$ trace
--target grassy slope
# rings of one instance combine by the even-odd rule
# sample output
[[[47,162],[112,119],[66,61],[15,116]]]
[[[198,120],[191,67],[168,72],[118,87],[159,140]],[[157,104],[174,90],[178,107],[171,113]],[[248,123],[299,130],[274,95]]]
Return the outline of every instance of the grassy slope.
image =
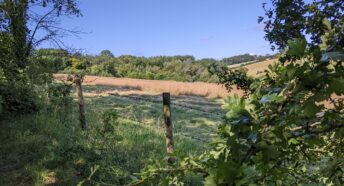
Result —
[[[47,185],[51,184],[62,185],[75,185],[83,180],[87,184],[101,184],[110,183],[116,185],[128,184],[131,180],[130,176],[139,171],[146,165],[154,160],[164,161],[166,156],[165,149],[164,131],[161,113],[162,107],[160,103],[134,100],[126,97],[114,96],[100,96],[86,97],[87,119],[90,128],[86,131],[79,130],[76,106],[67,116],[49,111],[27,116],[15,117],[1,122],[0,141],[0,185]],[[183,154],[199,154],[207,148],[206,143],[187,136],[191,136],[206,140],[215,129],[217,124],[221,123],[221,119],[206,115],[194,110],[187,109],[180,107],[173,107],[173,120],[175,127],[175,142],[177,150]],[[119,119],[112,123],[115,130],[106,132],[102,120],[102,110],[113,109],[119,113]],[[189,176],[189,185],[200,185],[200,177]],[[86,179],[96,165],[100,166],[90,181]],[[192,103],[196,107],[203,108],[207,102]],[[99,87],[85,87],[86,92],[91,92]],[[208,102],[209,106],[217,104]]]

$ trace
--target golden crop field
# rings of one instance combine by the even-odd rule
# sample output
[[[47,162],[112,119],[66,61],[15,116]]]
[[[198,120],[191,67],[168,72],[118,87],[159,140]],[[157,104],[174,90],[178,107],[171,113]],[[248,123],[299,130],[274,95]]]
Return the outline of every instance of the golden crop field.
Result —
[[[103,91],[103,93],[113,93],[123,95],[133,94],[154,95],[160,94],[163,92],[169,92],[173,95],[201,96],[209,98],[224,98],[230,95],[237,94],[241,95],[243,93],[235,88],[229,94],[226,89],[223,85],[219,85],[215,83],[195,82],[180,82],[169,80],[146,80],[142,79],[122,78],[109,77],[95,76],[86,76],[84,82],[85,85],[110,86],[114,88],[110,90]],[[260,72],[262,72],[271,64],[276,60],[274,59],[264,61],[252,64],[249,64],[243,67],[248,68],[248,74],[252,76],[259,76]],[[66,79],[67,75],[65,74],[55,74],[54,77],[58,80],[62,80]]]

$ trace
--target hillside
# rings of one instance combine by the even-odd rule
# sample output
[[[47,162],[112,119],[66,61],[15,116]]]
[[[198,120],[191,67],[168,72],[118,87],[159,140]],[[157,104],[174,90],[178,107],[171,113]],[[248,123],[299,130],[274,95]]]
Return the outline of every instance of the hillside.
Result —
[[[279,61],[276,59],[269,59],[264,61],[251,64],[249,64],[245,66],[244,67],[248,69],[248,75],[253,76],[255,77],[260,76],[263,74],[264,70],[266,70],[267,69],[269,65],[274,64],[272,63]]]
[[[267,69],[269,65],[273,64],[273,63],[278,61],[278,59],[274,58],[272,59],[268,59],[263,61],[255,62],[248,62],[240,64],[229,65],[228,68],[232,69],[239,68],[247,68],[248,70],[248,75],[255,77],[259,77],[264,71],[265,70]]]

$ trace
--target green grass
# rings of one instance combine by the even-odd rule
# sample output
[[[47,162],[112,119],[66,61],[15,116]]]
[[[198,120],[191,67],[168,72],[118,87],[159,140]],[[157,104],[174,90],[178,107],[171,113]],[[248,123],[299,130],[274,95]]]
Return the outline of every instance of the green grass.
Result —
[[[58,112],[46,111],[31,115],[24,116],[10,117],[1,121],[0,142],[0,185],[75,185],[84,180],[84,185],[108,184],[115,185],[124,185],[130,183],[132,175],[138,172],[147,165],[157,162],[164,164],[166,160],[165,143],[165,132],[162,113],[162,104],[135,100],[129,98],[117,96],[96,96],[92,97],[85,97],[86,102],[87,122],[89,126],[86,131],[80,130],[76,103],[67,116]],[[208,116],[197,111],[173,106],[172,111],[175,139],[175,145],[179,154],[192,155],[199,154],[208,148],[208,144],[187,136],[191,136],[209,141],[221,119]],[[103,112],[110,109],[115,110],[119,118],[111,123],[112,130],[106,130],[103,120]],[[187,185],[201,185],[201,178],[195,176],[189,176]],[[91,173],[91,169],[100,166],[88,181]],[[92,88],[97,91],[97,86]]]

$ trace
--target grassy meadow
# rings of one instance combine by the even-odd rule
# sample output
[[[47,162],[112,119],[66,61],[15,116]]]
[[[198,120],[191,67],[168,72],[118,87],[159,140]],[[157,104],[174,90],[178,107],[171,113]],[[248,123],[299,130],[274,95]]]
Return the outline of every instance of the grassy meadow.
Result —
[[[79,128],[77,103],[74,102],[70,111],[52,112],[48,110],[44,110],[36,114],[6,120],[2,123],[0,152],[1,150],[0,173],[0,185],[74,185],[78,183],[108,185],[125,185],[131,182],[135,174],[148,164],[165,162],[166,155],[165,144],[165,132],[162,111],[161,95],[143,95],[135,94],[129,95],[111,94],[105,93],[113,91],[117,87],[94,85],[84,85],[88,130],[82,132]],[[207,146],[221,121],[221,101],[198,96],[172,96],[172,119],[174,126],[174,133],[176,152],[183,156],[198,154],[206,150]],[[110,130],[103,119],[106,112],[116,115],[110,121]],[[201,179],[191,175],[187,177],[193,185],[201,184]],[[207,115],[201,110],[210,111]]]

